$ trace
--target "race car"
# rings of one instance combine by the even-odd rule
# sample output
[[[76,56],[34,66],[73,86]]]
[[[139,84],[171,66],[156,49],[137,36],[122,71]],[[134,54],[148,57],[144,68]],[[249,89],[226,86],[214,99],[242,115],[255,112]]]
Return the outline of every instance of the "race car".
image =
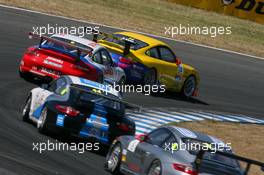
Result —
[[[171,91],[180,92],[187,97],[196,96],[198,95],[198,89],[200,80],[199,75],[196,69],[186,64],[183,64],[179,58],[177,57],[169,46],[163,42],[153,38],[139,34],[131,32],[118,32],[113,34],[109,34],[100,32],[100,34],[95,35],[93,40],[106,47],[110,52],[114,61],[125,71],[128,84],[129,83],[139,83],[145,85],[152,85],[156,84],[165,86],[167,90]]]
[[[22,117],[23,121],[31,121],[36,124],[39,132],[44,133],[50,132],[63,133],[67,135],[71,135],[82,138],[93,138],[105,144],[111,143],[114,138],[121,135],[134,135],[135,131],[135,124],[133,120],[125,116],[125,109],[130,108],[140,108],[136,105],[130,104],[122,100],[120,93],[107,84],[102,84],[86,79],[73,76],[62,76],[55,80],[54,80],[49,84],[45,84],[40,87],[32,89],[26,101]]]
[[[102,82],[104,78],[111,79],[117,83],[124,84],[126,79],[124,71],[116,65],[114,63],[109,53],[105,48],[94,42],[87,39],[72,35],[68,34],[55,34],[50,37],[44,36],[40,36],[32,33],[28,33],[30,38],[40,38],[40,42],[38,46],[33,46],[28,48],[25,53],[20,63],[19,74],[20,72],[21,77],[26,78],[38,77],[50,80],[55,79],[63,75],[72,75],[85,78],[91,80],[95,81]]]
[[[158,128],[145,135],[129,136],[121,136],[114,140],[110,148],[106,158],[105,168],[113,174],[117,174],[120,172],[124,174],[151,175],[196,175],[200,174],[209,175],[213,175],[216,171],[215,175],[242,175],[243,170],[240,166],[238,161],[231,158],[215,154],[216,151],[228,152],[232,154],[231,146],[224,143],[220,140],[214,137],[197,132],[171,125],[167,125]],[[213,150],[204,156],[207,161],[202,164],[204,165],[199,167],[199,173],[197,170],[197,155],[201,149]]]

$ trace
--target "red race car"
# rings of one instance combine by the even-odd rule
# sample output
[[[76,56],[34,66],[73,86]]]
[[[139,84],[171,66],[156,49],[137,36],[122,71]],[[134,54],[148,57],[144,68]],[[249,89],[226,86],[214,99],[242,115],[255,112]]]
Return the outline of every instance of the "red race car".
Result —
[[[35,34],[29,33],[29,38],[40,38],[40,42],[38,46],[33,46],[28,48],[25,53],[21,61],[19,71],[21,77],[26,79],[37,78],[35,77],[49,80],[56,79],[62,75],[72,75],[85,78],[91,80],[95,81],[102,82],[104,78],[104,73],[107,72],[88,58],[93,56],[94,52],[100,50],[108,51],[106,49],[94,42],[77,36],[69,35],[54,35],[50,37],[44,36],[40,36]]]

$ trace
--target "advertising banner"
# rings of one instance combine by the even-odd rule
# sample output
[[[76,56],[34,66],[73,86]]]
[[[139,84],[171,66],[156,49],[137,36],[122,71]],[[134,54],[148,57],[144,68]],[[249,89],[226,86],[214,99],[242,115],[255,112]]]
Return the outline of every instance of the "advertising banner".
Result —
[[[234,16],[244,19],[248,19],[259,23],[264,24],[264,0],[194,0],[196,1],[190,0],[169,0],[169,1],[181,4],[207,10]]]

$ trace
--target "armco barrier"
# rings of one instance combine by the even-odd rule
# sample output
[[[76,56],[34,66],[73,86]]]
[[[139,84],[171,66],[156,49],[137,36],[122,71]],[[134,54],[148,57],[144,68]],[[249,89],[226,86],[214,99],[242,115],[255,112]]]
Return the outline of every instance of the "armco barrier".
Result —
[[[264,24],[264,0],[167,0],[169,1],[177,3],[188,6],[190,6],[198,8],[225,14],[235,16],[240,18],[247,19],[263,24]]]

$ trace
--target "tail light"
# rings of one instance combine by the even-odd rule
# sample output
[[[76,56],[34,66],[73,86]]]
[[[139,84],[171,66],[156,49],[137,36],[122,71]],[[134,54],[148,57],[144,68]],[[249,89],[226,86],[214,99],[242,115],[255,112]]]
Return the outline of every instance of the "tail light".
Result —
[[[126,132],[128,132],[132,130],[131,126],[128,125],[124,123],[117,123],[117,127],[123,131]]]
[[[128,58],[120,57],[120,62],[128,64],[133,64],[133,61],[132,60]]]
[[[72,107],[68,106],[58,105],[56,105],[56,109],[61,112],[71,117],[75,117],[79,115],[80,113],[81,112],[77,110]]]
[[[190,175],[198,175],[198,172],[197,171],[193,169],[193,167],[181,164],[175,163],[174,162],[173,167],[175,170],[183,172]]]
[[[34,56],[38,56],[38,52],[36,48],[31,48],[27,49],[25,54],[26,54]]]
[[[141,142],[143,142],[148,139],[148,136],[145,134],[138,134],[140,135],[136,135],[135,138],[137,140]]]

